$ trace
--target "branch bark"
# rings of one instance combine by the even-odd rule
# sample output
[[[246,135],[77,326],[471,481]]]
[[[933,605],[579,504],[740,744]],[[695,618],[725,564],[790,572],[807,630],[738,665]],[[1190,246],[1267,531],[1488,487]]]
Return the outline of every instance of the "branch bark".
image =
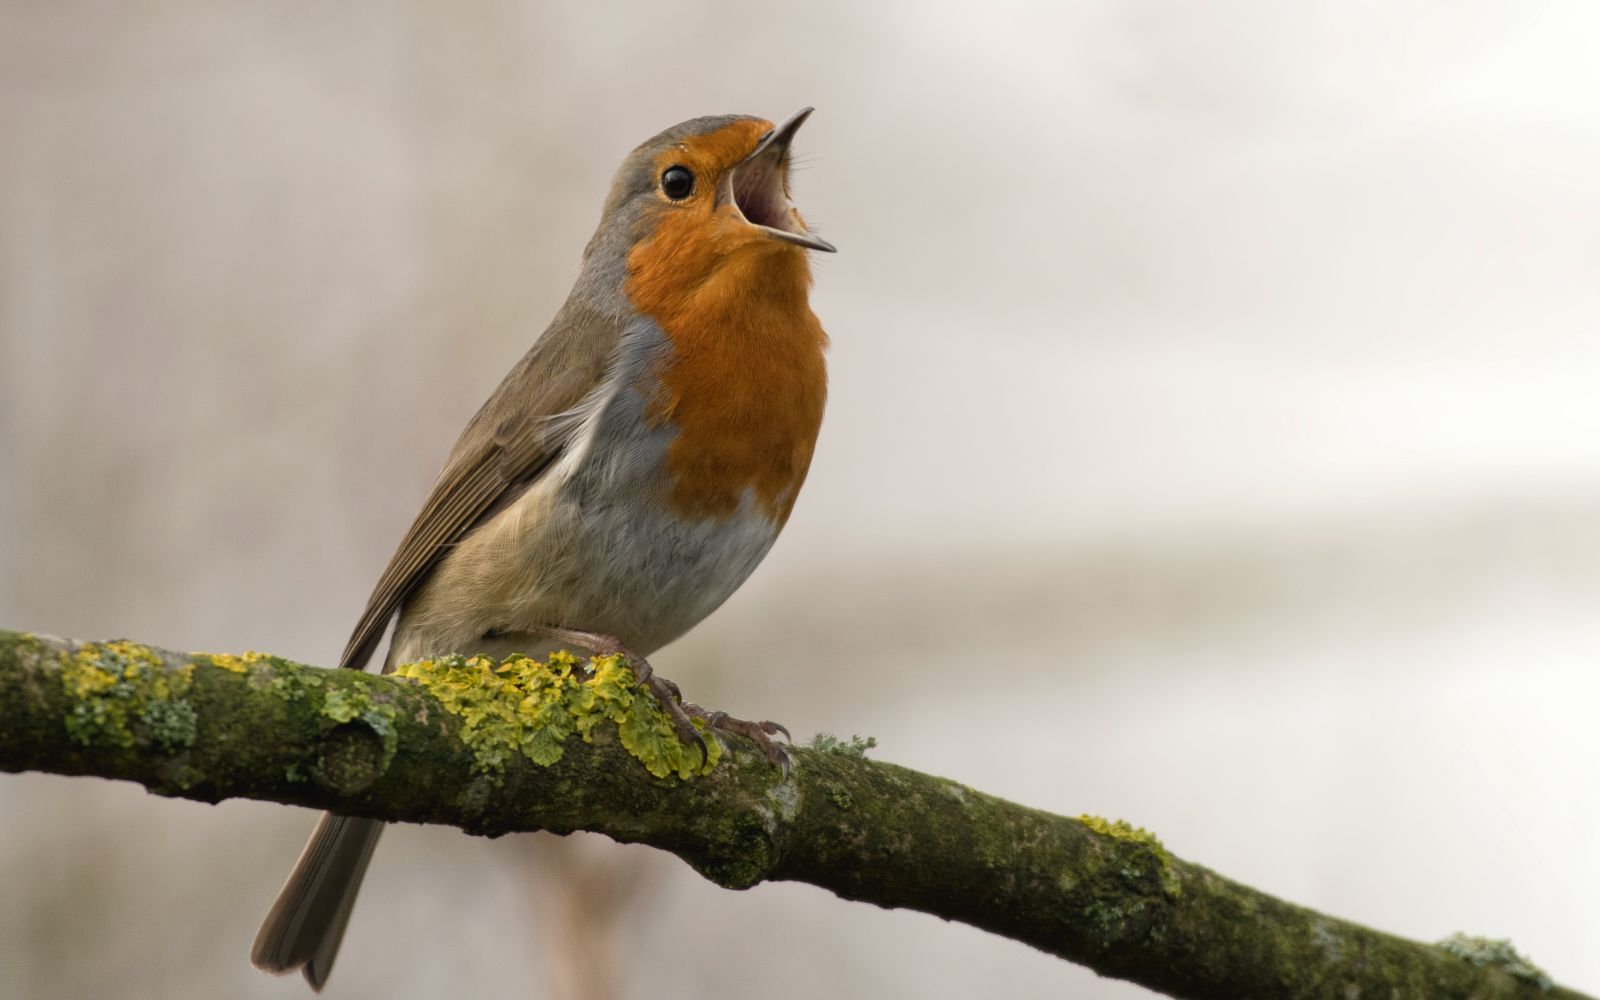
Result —
[[[987,930],[1168,995],[1189,998],[1581,998],[1491,943],[1459,939],[1447,948],[1405,940],[1270,897],[1168,853],[1153,836],[1119,822],[1055,816],[1002,800],[954,782],[851,754],[796,748],[786,780],[750,744],[735,738],[701,775],[697,756],[674,756],[651,743],[662,731],[658,708],[641,694],[604,704],[600,666],[585,685],[582,672],[457,660],[430,666],[421,681],[300,665],[274,657],[175,653],[126,642],[86,643],[0,631],[0,768],[137,781],[154,793],[209,802],[245,797],[388,820],[452,825],[475,834],[588,830],[670,851],[716,884],[739,890],[767,880],[799,880],[878,906],[911,908]],[[640,760],[677,774],[655,777]]]

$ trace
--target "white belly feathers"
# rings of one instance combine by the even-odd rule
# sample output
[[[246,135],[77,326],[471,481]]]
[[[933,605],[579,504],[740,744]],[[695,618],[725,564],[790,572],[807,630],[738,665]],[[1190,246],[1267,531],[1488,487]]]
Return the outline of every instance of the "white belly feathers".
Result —
[[[631,390],[597,404],[565,455],[517,498],[453,547],[402,609],[389,660],[398,663],[454,652],[540,653],[550,645],[527,642],[529,649],[510,649],[484,638],[489,633],[522,633],[549,626],[612,635],[634,652],[646,656],[684,633],[720,606],[753,571],[772,545],[780,528],[750,495],[727,520],[683,520],[668,507],[663,469],[669,432],[645,431],[630,410],[641,404]]]

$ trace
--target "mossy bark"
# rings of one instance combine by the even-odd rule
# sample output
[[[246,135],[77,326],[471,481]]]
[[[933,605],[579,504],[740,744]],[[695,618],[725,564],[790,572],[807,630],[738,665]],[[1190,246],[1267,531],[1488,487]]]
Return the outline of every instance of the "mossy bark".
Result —
[[[85,643],[0,631],[0,769],[135,780],[158,794],[208,801],[247,797],[388,820],[446,824],[484,835],[533,830],[589,830],[673,852],[715,883],[735,890],[769,880],[797,880],[879,906],[910,908],[979,927],[1172,996],[1199,998],[1578,998],[1514,964],[1480,964],[1438,946],[1408,941],[1274,899],[1169,854],[1152,835],[1119,822],[1055,816],[1005,801],[947,780],[851,755],[795,748],[788,778],[738,738],[704,775],[657,778],[616,733],[632,720],[603,719],[565,740],[559,758],[545,765],[513,752],[486,768],[483,747],[423,682],[311,667],[266,656],[180,654],[127,643]]]

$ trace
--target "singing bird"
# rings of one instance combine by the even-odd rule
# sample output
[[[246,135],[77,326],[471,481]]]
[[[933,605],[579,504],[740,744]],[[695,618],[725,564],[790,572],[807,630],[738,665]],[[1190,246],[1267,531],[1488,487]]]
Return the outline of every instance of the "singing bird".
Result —
[[[633,150],[617,172],[570,295],[547,329],[466,426],[417,517],[378,581],[341,658],[341,667],[363,669],[392,619],[396,621],[384,668],[450,653],[541,656],[558,648],[625,655],[670,713],[684,739],[699,740],[676,686],[653,673],[644,658],[684,633],[725,602],[762,560],[787,521],[810,464],[825,408],[827,337],[809,305],[809,251],[835,249],[808,229],[789,197],[790,146],[809,108],[778,125],[749,116],[704,117],[673,126]],[[301,970],[315,990],[327,980],[382,822],[324,814],[254,941],[252,961],[272,973]],[[714,727],[752,737],[775,764],[784,762],[775,724],[709,714]]]

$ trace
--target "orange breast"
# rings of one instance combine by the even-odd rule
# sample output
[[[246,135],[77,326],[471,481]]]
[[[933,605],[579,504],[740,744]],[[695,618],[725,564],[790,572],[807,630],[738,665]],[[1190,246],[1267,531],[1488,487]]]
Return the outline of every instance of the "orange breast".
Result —
[[[655,426],[670,425],[677,431],[667,455],[672,507],[683,516],[725,518],[736,512],[748,491],[780,526],[787,519],[808,470],[822,418],[826,393],[825,349],[828,338],[808,306],[809,266],[803,250],[771,239],[740,222],[736,227],[689,214],[667,213],[630,254],[626,291],[634,306],[657,322],[675,348],[654,374],[659,381],[646,417]]]

